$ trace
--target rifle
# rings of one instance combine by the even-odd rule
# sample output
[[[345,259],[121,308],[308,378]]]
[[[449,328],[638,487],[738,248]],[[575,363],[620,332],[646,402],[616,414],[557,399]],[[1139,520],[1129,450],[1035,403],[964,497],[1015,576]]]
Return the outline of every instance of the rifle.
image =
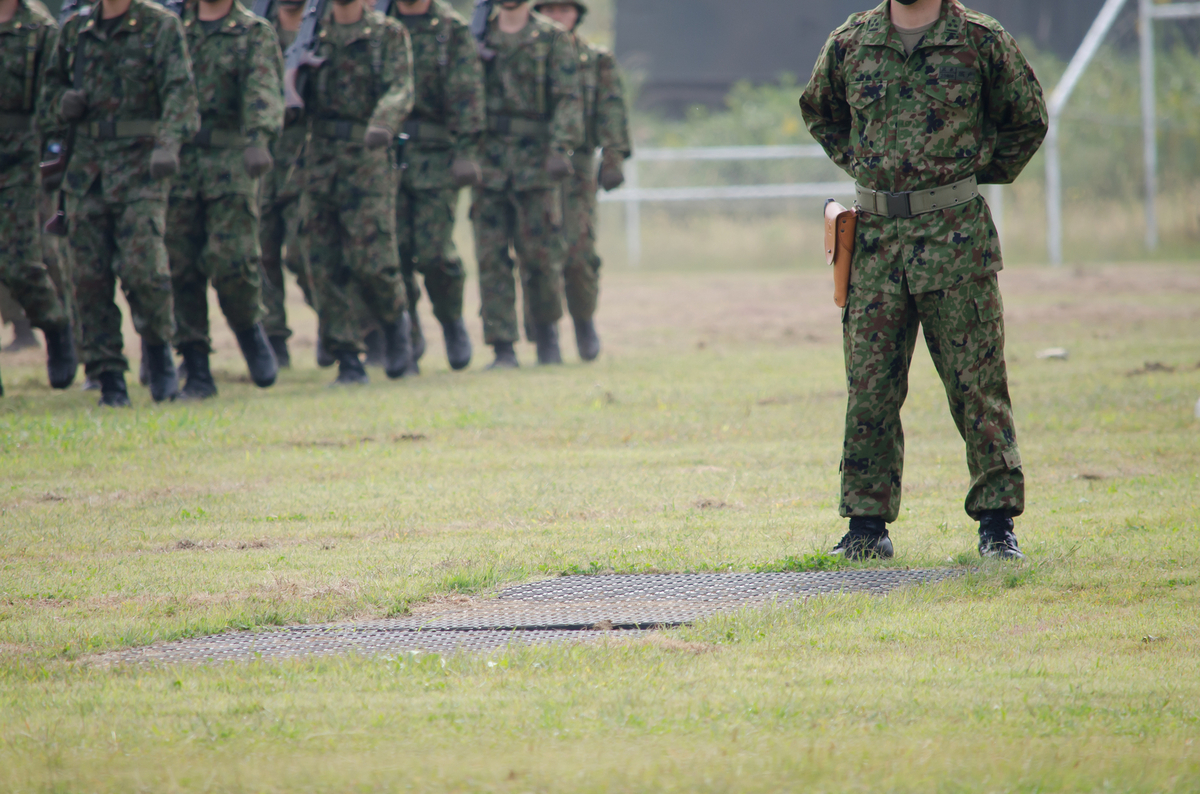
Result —
[[[304,108],[303,91],[307,72],[301,72],[302,67],[315,68],[321,66],[327,59],[315,55],[319,42],[317,30],[325,11],[327,0],[307,0],[303,18],[295,40],[285,53],[284,78],[285,120],[289,123],[294,122]]]
[[[71,123],[64,141],[52,140],[46,142],[46,153],[53,156],[39,163],[39,169],[42,186],[47,192],[57,191],[60,187],[68,167],[74,144],[76,125]],[[67,236],[67,227],[65,213],[65,199],[60,191],[56,213],[42,228],[45,233],[55,236]],[[80,4],[80,0],[63,0],[58,16],[59,29],[74,15]],[[75,68],[76,83],[82,78],[82,68]],[[75,58],[82,57],[77,51]]]
[[[469,24],[470,31],[476,40],[477,49],[481,58],[486,61],[492,61],[496,56],[496,52],[486,46],[487,28],[495,0],[475,0],[475,4],[473,14]]]

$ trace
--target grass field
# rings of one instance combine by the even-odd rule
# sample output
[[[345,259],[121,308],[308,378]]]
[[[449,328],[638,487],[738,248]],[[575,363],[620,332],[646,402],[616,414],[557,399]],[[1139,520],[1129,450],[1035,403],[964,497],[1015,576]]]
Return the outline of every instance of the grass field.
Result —
[[[312,362],[313,321],[296,305],[295,368],[268,392],[249,386],[229,332],[218,322],[218,398],[202,405],[155,405],[135,386],[133,411],[99,411],[90,392],[51,393],[35,352],[0,356],[6,392],[0,414],[0,792],[764,791],[1030,792],[1059,791],[1200,791],[1200,424],[1200,272],[1194,265],[1048,270],[1018,266],[1003,273],[1011,382],[1029,488],[1027,513],[1017,523],[1027,565],[977,565],[973,527],[960,508],[967,482],[963,453],[926,351],[919,347],[907,408],[906,506],[893,528],[898,566],[978,566],[957,580],[882,597],[844,596],[714,619],[651,639],[513,650],[489,656],[350,658],[209,667],[120,668],[96,663],[103,651],[231,629],[393,615],[436,600],[486,594],[500,584],[575,572],[761,570],[830,547],[845,528],[835,511],[844,392],[838,319],[825,271],[608,272],[599,324],[607,352],[596,364],[485,374],[485,350],[468,373],[450,373],[435,339],[419,379],[338,391]],[[1036,358],[1052,345],[1069,348],[1068,361]]]

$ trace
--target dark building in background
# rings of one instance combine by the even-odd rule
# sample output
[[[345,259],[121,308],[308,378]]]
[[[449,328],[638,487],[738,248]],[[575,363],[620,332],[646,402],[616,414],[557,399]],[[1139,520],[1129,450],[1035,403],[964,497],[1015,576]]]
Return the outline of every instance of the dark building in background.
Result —
[[[782,73],[791,73],[804,83],[829,33],[855,12],[873,8],[872,0],[742,0],[733,4],[723,0],[616,0],[615,49],[624,68],[641,80],[639,104],[676,116],[691,104],[719,105],[734,82],[745,80],[760,83],[776,81]],[[1103,4],[1103,0],[965,0],[968,7],[995,17],[1016,37],[1053,52],[1066,61],[1074,53]],[[1126,14],[1136,9],[1136,2],[1130,2]]]

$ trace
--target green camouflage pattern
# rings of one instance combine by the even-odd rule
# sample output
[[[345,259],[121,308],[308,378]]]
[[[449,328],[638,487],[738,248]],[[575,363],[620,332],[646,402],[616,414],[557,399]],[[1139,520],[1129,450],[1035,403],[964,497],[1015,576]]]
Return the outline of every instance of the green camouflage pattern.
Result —
[[[599,297],[601,260],[596,251],[597,178],[594,163],[588,163],[586,169],[575,163],[576,172],[561,187],[563,207],[563,234],[565,242],[565,256],[562,276],[568,312],[573,319],[581,321],[592,320],[596,311]]]
[[[190,139],[199,129],[198,104],[191,63],[180,19],[150,0],[132,0],[128,10],[110,38],[97,26],[99,12],[87,7],[66,22],[48,64],[38,110],[39,122],[44,130],[61,128],[65,122],[58,116],[62,93],[72,87],[74,59],[82,54],[84,61],[81,90],[87,94],[88,111],[79,124],[79,130],[94,122],[123,121],[156,121],[159,126],[157,136],[98,139],[79,133],[62,188],[68,195],[83,196],[97,186],[106,201],[119,203],[167,199],[169,182],[150,177],[150,154],[156,146],[177,154],[183,142]]]
[[[67,304],[63,301],[50,270],[44,261],[38,210],[41,191],[39,187],[29,183],[0,189],[0,282],[9,288],[13,298],[21,307],[32,324],[40,329],[59,327],[68,322]]]
[[[398,177],[392,146],[367,151],[360,135],[345,140],[322,135],[317,122],[334,119],[399,131],[413,104],[412,59],[408,33],[401,24],[368,8],[355,25],[334,25],[330,16],[324,23],[318,55],[328,60],[310,76],[306,98],[310,135],[297,167],[303,179],[300,212],[300,246],[309,271],[324,344],[330,353],[363,351],[364,321],[356,296],[363,298],[370,320],[380,324],[392,323],[407,306],[396,237],[396,200]]]
[[[421,273],[436,318],[443,323],[458,319],[462,314],[466,272],[453,240],[459,190],[455,188],[436,190],[413,190],[402,184],[396,203],[396,228],[399,253],[409,307],[415,307],[420,295],[415,273]]]
[[[606,152],[628,158],[632,152],[628,118],[628,107],[623,83],[615,56],[607,49],[576,36],[580,60],[579,67],[584,118],[584,143],[575,150],[577,154],[602,149]]]
[[[975,520],[983,510],[1005,510],[1016,516],[1024,510],[1024,479],[1009,395],[1004,357],[1003,307],[995,274],[947,289],[920,293],[884,291],[851,293],[843,315],[844,352],[849,392],[841,468],[841,516],[879,516],[889,523],[897,518],[901,504],[904,440],[900,411],[907,394],[909,369],[920,326],[937,371],[943,382],[954,423],[966,443],[968,469],[971,480],[964,507]]]
[[[228,146],[218,140],[206,145],[187,141],[182,146],[180,172],[172,181],[166,240],[173,283],[176,326],[175,346],[201,342],[211,350],[208,313],[208,286],[211,281],[230,328],[236,332],[250,328],[263,317],[259,231],[258,181],[247,174],[242,160],[245,146],[269,148],[283,125],[282,56],[274,29],[235,0],[229,13],[211,34],[199,20],[195,5],[184,10],[183,23],[193,64],[202,128],[218,134],[240,135],[245,145]]]
[[[1015,41],[995,21],[952,0],[943,3],[941,16],[909,57],[892,26],[888,1],[873,10],[852,15],[846,23],[832,33],[821,54],[799,104],[808,129],[834,162],[866,188],[896,192],[936,188],[975,175],[981,183],[1011,183],[1034,155],[1047,131],[1047,113],[1040,84]],[[868,294],[882,291],[919,293],[948,288],[1001,270],[1002,262],[998,236],[986,203],[982,199],[908,219],[890,219],[868,214],[859,215],[851,288]]]

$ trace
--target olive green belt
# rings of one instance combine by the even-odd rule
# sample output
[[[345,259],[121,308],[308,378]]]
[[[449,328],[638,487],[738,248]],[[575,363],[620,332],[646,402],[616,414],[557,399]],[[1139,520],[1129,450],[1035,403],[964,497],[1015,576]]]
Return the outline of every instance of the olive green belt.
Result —
[[[361,142],[364,137],[367,129],[366,125],[343,120],[315,120],[312,127],[314,133],[323,137],[340,140]]]
[[[10,113],[0,113],[0,130],[27,130],[31,128],[32,114]]]
[[[893,193],[873,190],[856,184],[856,197],[858,207],[868,213],[891,218],[909,218],[963,204],[980,196],[975,175],[957,182],[934,189]]]
[[[159,126],[158,121],[144,120],[133,120],[131,121],[105,121],[82,124],[78,127],[78,132],[86,137],[103,140],[108,139],[139,137],[157,137]]]
[[[406,120],[403,125],[403,132],[409,136],[410,142],[433,142],[450,143],[452,139],[449,131],[446,126],[418,120]]]
[[[501,135],[524,136],[550,138],[550,126],[548,122],[508,116],[493,116],[488,118],[488,130]]]
[[[243,135],[233,131],[202,127],[193,138],[191,142],[196,146],[215,148],[246,148],[249,144],[249,140]]]

